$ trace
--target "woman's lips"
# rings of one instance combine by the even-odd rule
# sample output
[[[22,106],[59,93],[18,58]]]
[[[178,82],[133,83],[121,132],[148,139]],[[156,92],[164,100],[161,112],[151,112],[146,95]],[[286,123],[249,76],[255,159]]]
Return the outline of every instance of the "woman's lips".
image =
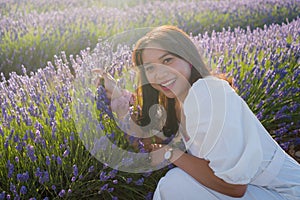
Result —
[[[162,89],[165,91],[167,91],[171,89],[174,84],[176,80],[177,79],[173,79],[166,81],[160,84]]]

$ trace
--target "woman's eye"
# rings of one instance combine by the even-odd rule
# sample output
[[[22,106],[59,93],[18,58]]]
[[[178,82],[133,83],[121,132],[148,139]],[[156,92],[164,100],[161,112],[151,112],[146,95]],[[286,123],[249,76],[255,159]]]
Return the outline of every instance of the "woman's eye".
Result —
[[[150,65],[146,65],[148,66],[144,66],[146,67],[144,68],[146,72],[149,72],[153,70],[154,68],[154,66]]]
[[[169,64],[171,62],[172,58],[166,58],[163,60],[163,64]]]

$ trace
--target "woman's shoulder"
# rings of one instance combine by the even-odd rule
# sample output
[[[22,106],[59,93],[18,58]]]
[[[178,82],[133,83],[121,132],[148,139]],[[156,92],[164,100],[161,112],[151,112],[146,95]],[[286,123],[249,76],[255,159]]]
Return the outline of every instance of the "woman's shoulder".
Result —
[[[195,102],[205,102],[207,103],[211,101],[211,97],[214,96],[218,96],[219,100],[220,100],[229,94],[235,94],[232,96],[236,96],[235,90],[231,87],[229,82],[223,79],[213,76],[207,76],[198,80],[192,85],[184,102],[186,104],[191,104]],[[233,95],[228,95],[231,96]]]
[[[230,84],[227,80],[222,79],[218,77],[212,76],[207,76],[198,80],[191,86],[191,90],[194,91],[192,90],[198,91],[205,92],[205,89],[215,89],[213,90],[220,89],[234,89],[231,87],[227,87],[231,85]]]

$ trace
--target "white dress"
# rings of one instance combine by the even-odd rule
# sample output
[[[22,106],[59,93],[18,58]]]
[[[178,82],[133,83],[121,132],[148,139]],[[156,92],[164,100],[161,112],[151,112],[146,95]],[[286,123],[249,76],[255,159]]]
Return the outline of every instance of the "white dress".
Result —
[[[300,200],[300,165],[280,148],[280,147],[272,138],[243,100],[231,87],[226,81],[209,76],[194,83],[189,92],[184,102],[183,107],[186,118],[186,131],[190,138],[185,144],[188,152],[193,155],[210,161],[209,165],[216,175],[220,178],[229,183],[238,184],[248,184],[247,190],[245,194],[242,198],[236,198],[230,197],[212,190],[201,184],[179,168],[175,168],[171,170],[159,181],[154,195],[154,199],[159,200],[191,200],[198,199],[211,200],[218,199],[225,200],[229,199],[262,200]]]

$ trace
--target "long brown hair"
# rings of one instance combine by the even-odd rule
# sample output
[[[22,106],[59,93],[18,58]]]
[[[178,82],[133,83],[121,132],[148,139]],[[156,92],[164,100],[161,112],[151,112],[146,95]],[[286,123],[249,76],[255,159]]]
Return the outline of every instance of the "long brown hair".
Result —
[[[139,83],[137,93],[137,101],[139,105],[142,105],[141,114],[139,117],[138,122],[141,126],[149,125],[151,120],[149,113],[151,106],[158,104],[162,105],[165,109],[167,113],[166,122],[163,127],[163,132],[165,136],[170,136],[177,133],[178,129],[178,120],[176,116],[175,103],[175,99],[168,98],[164,95],[152,87],[148,82],[143,66],[142,54],[144,49],[149,47],[149,45],[157,45],[164,50],[182,59],[191,64],[191,75],[189,82],[191,85],[200,78],[210,75],[210,73],[203,61],[196,47],[188,35],[180,29],[174,26],[165,25],[155,28],[149,32],[137,42],[133,51],[132,57],[134,65],[139,69]],[[149,127],[155,129],[156,127]]]

